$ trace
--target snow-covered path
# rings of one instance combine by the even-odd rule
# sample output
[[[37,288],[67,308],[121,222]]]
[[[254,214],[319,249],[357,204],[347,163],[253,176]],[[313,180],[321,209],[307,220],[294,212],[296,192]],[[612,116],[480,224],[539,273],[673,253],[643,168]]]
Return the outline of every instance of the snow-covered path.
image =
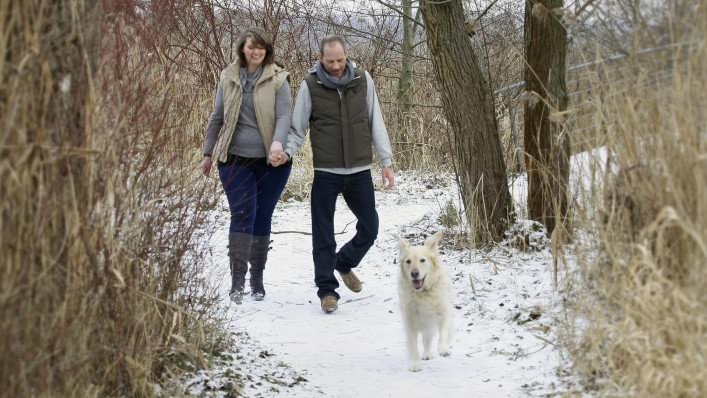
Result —
[[[230,305],[228,313],[233,319],[233,329],[251,336],[247,343],[260,358],[274,357],[305,378],[306,382],[290,383],[284,373],[278,387],[252,379],[245,383],[245,393],[251,396],[276,397],[446,397],[510,397],[543,395],[561,390],[555,370],[560,364],[558,352],[548,341],[554,340],[550,328],[560,311],[559,296],[552,285],[550,251],[523,252],[503,247],[486,253],[451,250],[443,239],[441,247],[446,266],[454,282],[455,332],[451,357],[423,361],[422,372],[412,373],[407,370],[405,347],[396,289],[397,234],[403,234],[416,244],[439,228],[437,219],[448,200],[455,200],[456,189],[451,179],[399,176],[396,191],[376,193],[380,224],[378,240],[356,271],[363,283],[363,292],[354,293],[341,286],[339,309],[330,315],[321,311],[314,284],[310,235],[300,233],[310,231],[309,203],[291,202],[278,204],[273,222],[272,248],[265,273],[266,299],[258,303],[247,297],[241,306]],[[336,231],[346,231],[336,237],[340,246],[355,233],[354,217],[341,199],[337,206]],[[220,284],[225,301],[229,287],[228,266],[224,256],[213,261],[220,269],[213,283]],[[225,251],[228,216],[218,218],[223,224],[212,240],[215,255]],[[259,362],[242,353],[240,371],[254,373]]]

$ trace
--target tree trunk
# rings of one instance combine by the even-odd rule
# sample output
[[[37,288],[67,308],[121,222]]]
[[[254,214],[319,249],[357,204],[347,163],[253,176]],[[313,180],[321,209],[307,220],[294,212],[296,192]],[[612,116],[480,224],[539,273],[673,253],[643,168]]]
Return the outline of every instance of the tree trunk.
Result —
[[[404,120],[405,115],[409,114],[412,107],[412,93],[413,67],[413,55],[414,37],[412,7],[412,0],[402,0],[403,6],[403,36],[401,62],[401,73],[399,81],[397,98],[400,108],[401,120]]]
[[[412,85],[413,81],[413,67],[414,33],[412,17],[412,0],[402,0],[403,10],[403,38],[401,46],[401,57],[400,74],[396,96],[397,107],[394,108],[395,111],[394,116],[398,127],[394,129],[395,135],[394,139],[397,149],[403,153],[410,154],[415,154],[415,143],[414,134],[411,134],[410,124],[413,95]],[[399,166],[405,168],[415,164],[406,157],[403,162],[399,162]]]
[[[528,209],[530,218],[540,221],[544,224],[549,235],[564,218],[568,208],[568,193],[570,140],[559,117],[555,114],[566,110],[568,101],[565,77],[566,67],[567,38],[565,29],[553,11],[562,8],[564,0],[526,0],[525,27],[526,66],[525,73],[526,89],[529,95],[524,110],[524,144],[526,156],[526,168],[528,175]]]
[[[456,161],[465,213],[477,243],[487,244],[501,239],[512,214],[512,203],[508,188],[506,169],[496,121],[492,92],[484,78],[468,36],[464,29],[464,13],[461,0],[439,1],[423,0],[420,5],[425,24],[428,44],[447,119],[451,125],[453,133],[452,151]]]

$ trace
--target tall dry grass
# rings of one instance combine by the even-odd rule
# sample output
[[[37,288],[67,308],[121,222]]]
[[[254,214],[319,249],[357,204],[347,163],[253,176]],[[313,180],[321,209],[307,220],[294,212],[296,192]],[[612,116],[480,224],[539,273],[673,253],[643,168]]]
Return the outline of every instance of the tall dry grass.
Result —
[[[51,1],[3,1],[0,11],[0,281],[0,395],[9,397],[32,396],[151,396],[161,375],[173,371],[173,358],[186,356],[198,361],[202,351],[217,343],[219,326],[211,309],[213,296],[201,279],[200,257],[204,250],[195,237],[216,197],[212,182],[197,175],[198,149],[202,134],[204,101],[211,93],[191,89],[188,81],[179,80],[139,42],[129,20],[132,10],[129,2],[103,2],[75,0]]]
[[[671,65],[670,72],[656,80],[656,72],[644,64],[636,64],[625,84],[609,87],[596,100],[596,109],[603,110],[596,124],[605,136],[608,159],[603,177],[594,179],[590,191],[596,194],[576,219],[589,232],[590,242],[581,256],[579,277],[574,284],[576,303],[569,328],[578,327],[579,332],[568,340],[575,364],[586,384],[602,396],[671,397],[707,397],[707,222],[707,58],[706,11],[703,7],[691,40],[695,45],[676,48],[663,65]]]

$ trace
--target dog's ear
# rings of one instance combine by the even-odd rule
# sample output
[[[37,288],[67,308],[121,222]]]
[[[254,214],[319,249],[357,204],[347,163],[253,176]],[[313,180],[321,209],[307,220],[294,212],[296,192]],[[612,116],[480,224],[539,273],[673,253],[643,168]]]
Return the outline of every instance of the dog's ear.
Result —
[[[398,242],[398,246],[401,251],[406,249],[410,247],[410,243],[407,240],[396,235],[396,238]]]
[[[438,249],[438,245],[444,234],[443,231],[439,231],[434,234],[430,236],[425,240],[424,245],[425,246],[432,250],[436,250]]]

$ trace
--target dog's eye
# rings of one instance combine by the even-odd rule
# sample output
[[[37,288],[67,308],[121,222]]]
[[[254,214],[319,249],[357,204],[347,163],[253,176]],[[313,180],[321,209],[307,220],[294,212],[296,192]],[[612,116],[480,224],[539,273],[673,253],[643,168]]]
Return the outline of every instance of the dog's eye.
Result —
[[[421,258],[420,261],[422,263],[423,263],[427,260],[425,258]]]
[[[411,264],[411,260],[409,259],[407,259],[406,262],[406,264]]]

